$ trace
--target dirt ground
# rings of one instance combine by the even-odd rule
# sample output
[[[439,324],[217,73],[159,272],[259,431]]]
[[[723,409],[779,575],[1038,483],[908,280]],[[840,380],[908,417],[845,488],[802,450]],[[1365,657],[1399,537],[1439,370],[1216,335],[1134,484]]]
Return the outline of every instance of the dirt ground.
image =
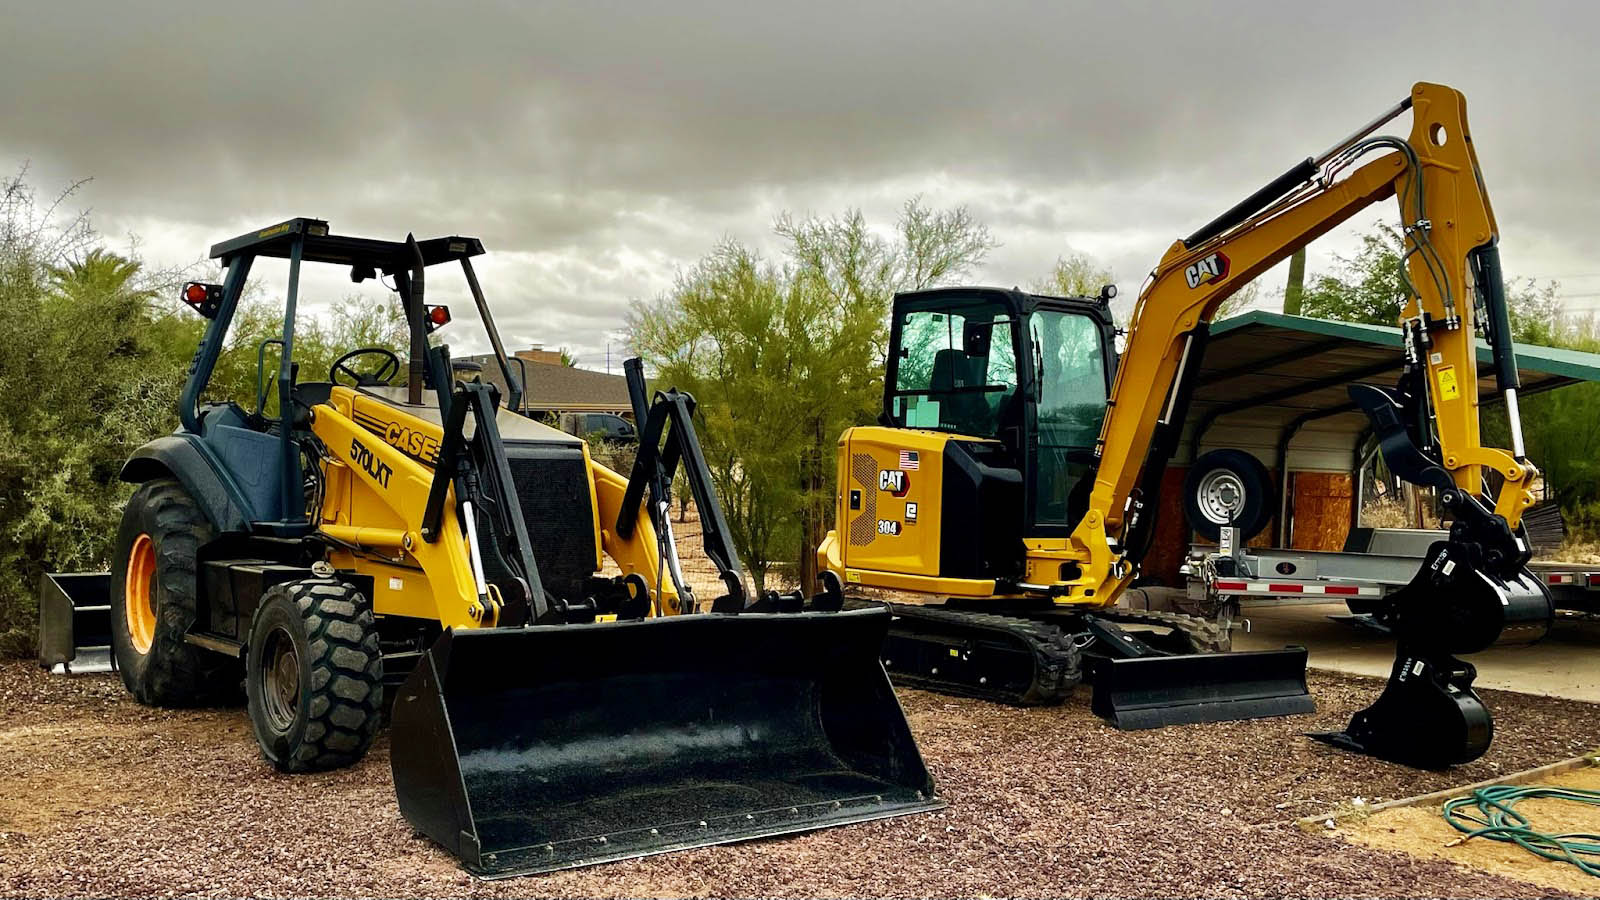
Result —
[[[1444,859],[1474,868],[1551,887],[1581,896],[1600,895],[1600,879],[1586,873],[1569,863],[1547,860],[1516,845],[1482,838],[1457,843],[1463,835],[1442,818],[1442,804],[1388,809],[1361,820],[1342,822],[1338,833],[1363,845],[1398,850],[1420,857]],[[1577,833],[1600,834],[1600,808],[1552,799],[1531,799],[1518,803],[1515,808],[1528,817],[1533,828],[1548,833]],[[1539,785],[1600,791],[1600,767],[1590,767],[1538,780]]]
[[[393,798],[385,736],[362,765],[318,776],[278,776],[259,760],[243,709],[160,711],[135,705],[113,675],[47,676],[25,662],[0,665],[0,896],[66,895],[785,896],[1561,896],[1558,889],[1300,830],[1292,821],[1362,796],[1373,803],[1465,783],[1574,755],[1600,744],[1600,708],[1579,702],[1490,692],[1500,731],[1488,757],[1450,773],[1426,773],[1349,755],[1298,736],[1301,731],[1339,727],[1379,689],[1377,680],[1313,674],[1319,712],[1312,716],[1123,733],[1102,724],[1088,709],[1087,689],[1059,708],[1022,710],[911,691],[901,696],[948,810],[786,838],[684,852],[549,875],[490,882],[475,881],[402,821]]]

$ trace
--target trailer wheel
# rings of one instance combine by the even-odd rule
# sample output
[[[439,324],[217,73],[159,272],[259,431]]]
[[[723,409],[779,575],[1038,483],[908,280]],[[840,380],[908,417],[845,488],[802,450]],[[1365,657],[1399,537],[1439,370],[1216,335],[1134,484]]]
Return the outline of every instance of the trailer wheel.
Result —
[[[379,729],[382,707],[382,657],[370,601],[352,586],[332,579],[310,579],[277,585],[266,591],[254,617],[249,638],[245,679],[250,719],[264,758],[284,772],[320,771],[352,765],[365,755]]]
[[[1221,449],[1205,453],[1196,460],[1185,479],[1184,496],[1186,518],[1191,529],[1213,541],[1219,538],[1221,528],[1230,521],[1241,530],[1243,539],[1248,540],[1263,530],[1272,518],[1276,504],[1274,487],[1266,467],[1250,453],[1236,449]]]
[[[111,643],[125,687],[142,704],[166,707],[193,706],[236,698],[242,669],[236,659],[186,643],[184,637],[196,620],[199,577],[197,559],[199,547],[212,538],[215,532],[198,505],[175,478],[159,478],[144,483],[130,496],[114,543],[110,595]]]

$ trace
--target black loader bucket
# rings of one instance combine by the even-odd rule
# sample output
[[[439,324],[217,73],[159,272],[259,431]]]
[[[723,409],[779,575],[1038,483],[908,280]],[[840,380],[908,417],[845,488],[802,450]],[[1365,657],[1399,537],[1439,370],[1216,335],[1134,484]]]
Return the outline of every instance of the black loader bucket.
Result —
[[[114,668],[114,658],[110,646],[110,574],[103,573],[47,573],[41,576],[39,604],[39,664],[47,670],[61,664],[69,673],[75,665],[81,671],[105,671]]]
[[[1092,710],[1118,728],[1128,730],[1155,728],[1167,725],[1210,722],[1311,713],[1316,708],[1306,686],[1307,650],[1299,646],[1281,650],[1100,659],[1093,671]]]
[[[885,609],[833,613],[697,615],[632,622],[453,631],[440,637],[399,691],[392,716],[392,767],[401,812],[415,827],[451,851],[478,876],[499,877],[561,869],[669,851],[845,824],[939,808],[930,777],[877,655],[891,617]]]

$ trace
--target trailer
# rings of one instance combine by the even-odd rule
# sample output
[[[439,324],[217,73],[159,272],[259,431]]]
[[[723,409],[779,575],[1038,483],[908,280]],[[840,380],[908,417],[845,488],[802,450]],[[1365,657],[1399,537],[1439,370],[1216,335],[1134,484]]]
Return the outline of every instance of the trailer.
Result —
[[[1186,596],[1191,603],[1238,617],[1246,606],[1267,602],[1307,602],[1344,601],[1355,624],[1375,625],[1370,616],[1382,606],[1382,599],[1412,581],[1429,546],[1448,533],[1432,529],[1352,528],[1343,551],[1315,551],[1244,546],[1236,529],[1223,529],[1219,546],[1193,544],[1182,571],[1186,578]],[[1528,567],[1549,589],[1558,611],[1576,615],[1600,616],[1600,564],[1535,561]]]

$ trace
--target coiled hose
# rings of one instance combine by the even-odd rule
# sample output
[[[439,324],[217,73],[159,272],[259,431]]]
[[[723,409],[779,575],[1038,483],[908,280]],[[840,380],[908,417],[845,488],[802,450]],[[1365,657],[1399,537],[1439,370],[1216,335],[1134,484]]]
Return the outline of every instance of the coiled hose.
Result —
[[[1479,837],[1515,844],[1545,859],[1568,862],[1591,876],[1600,877],[1600,833],[1572,833],[1552,834],[1535,830],[1526,816],[1515,809],[1515,804],[1525,799],[1557,799],[1600,807],[1600,791],[1535,785],[1527,786],[1495,785],[1474,790],[1470,795],[1454,798],[1444,804],[1443,813],[1445,820],[1464,835],[1458,842]]]

